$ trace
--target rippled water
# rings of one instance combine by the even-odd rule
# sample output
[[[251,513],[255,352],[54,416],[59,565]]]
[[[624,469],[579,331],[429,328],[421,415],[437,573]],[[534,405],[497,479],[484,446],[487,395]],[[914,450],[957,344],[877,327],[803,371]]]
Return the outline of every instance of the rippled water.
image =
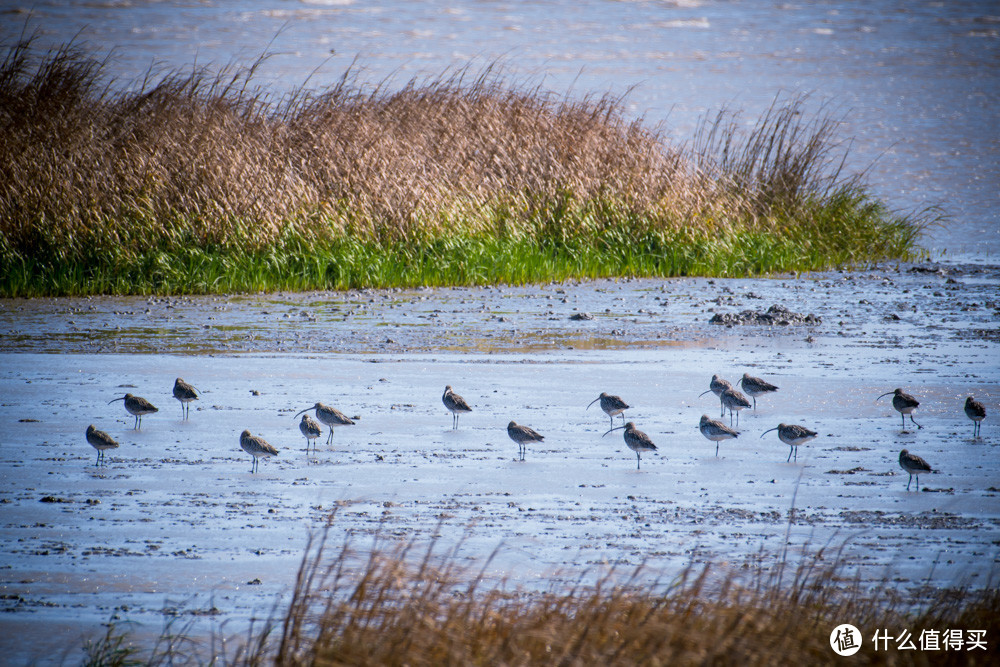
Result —
[[[933,229],[924,244],[933,251],[979,259],[1000,253],[1000,9],[995,2],[849,2],[841,0],[820,3],[676,1],[630,2],[550,0],[546,2],[355,2],[348,0],[212,2],[109,0],[72,2],[0,3],[0,38],[9,43],[26,27],[39,30],[43,44],[58,44],[74,38],[101,52],[115,48],[109,70],[126,82],[142,75],[154,62],[167,68],[252,62],[264,50],[276,54],[260,69],[260,82],[279,92],[309,81],[311,87],[335,81],[356,59],[367,80],[406,80],[472,64],[474,69],[500,59],[517,80],[575,94],[630,91],[628,112],[665,125],[674,138],[687,141],[699,116],[729,105],[745,109],[749,122],[779,95],[810,94],[813,109],[823,105],[846,120],[842,136],[852,140],[853,167],[860,169],[878,160],[869,175],[879,194],[902,211],[939,203],[950,217],[944,226]]]

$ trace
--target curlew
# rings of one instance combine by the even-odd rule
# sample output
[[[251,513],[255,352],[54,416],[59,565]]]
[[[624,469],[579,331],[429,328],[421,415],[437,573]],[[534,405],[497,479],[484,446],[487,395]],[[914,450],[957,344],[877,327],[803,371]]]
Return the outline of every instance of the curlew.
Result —
[[[141,419],[144,415],[159,412],[157,408],[144,398],[135,396],[127,392],[123,397],[110,400],[108,404],[121,400],[124,404],[126,410],[135,417],[134,431],[141,428]]]
[[[905,416],[909,415],[912,423],[916,425],[918,429],[923,428],[913,420],[912,414],[919,405],[919,402],[912,396],[904,392],[899,387],[876,398],[876,401],[886,396],[893,395],[892,404],[895,410],[901,414],[902,428],[905,433]]]
[[[744,372],[742,377],[737,383],[753,400],[753,409],[756,410],[756,397],[777,391],[778,387],[760,378],[754,377]]]
[[[442,401],[445,406],[453,415],[453,429],[457,429],[458,425],[459,414],[471,412],[472,408],[468,404],[460,395],[454,393],[450,385],[445,387],[444,393],[442,396]]]
[[[777,430],[779,438],[782,442],[790,446],[790,452],[786,461],[787,463],[792,457],[793,450],[795,454],[795,459],[797,462],[797,450],[799,446],[817,437],[818,433],[799,425],[788,425],[781,423],[776,427],[766,431],[761,435],[761,439],[766,433]]]
[[[725,425],[720,421],[711,419],[706,415],[702,415],[699,425],[699,429],[704,436],[711,441],[716,441],[716,456],[718,456],[719,447],[719,443],[724,440],[738,437],[739,433],[733,429]]]
[[[307,454],[310,448],[310,442],[315,450],[315,440],[321,435],[322,430],[319,424],[307,414],[303,414],[299,426],[299,431],[303,434],[307,441]]]
[[[619,397],[602,392],[598,398],[588,404],[587,409],[592,406],[595,402],[600,401],[599,405],[603,412],[608,415],[611,421],[610,426],[614,426],[613,416],[621,415],[624,424],[624,417],[623,412],[631,407]]]
[[[900,451],[899,459],[899,463],[902,469],[907,472],[910,476],[908,480],[907,491],[909,491],[913,477],[916,476],[917,480],[917,489],[919,492],[919,473],[933,472],[931,466],[921,457],[911,454],[905,449]]]
[[[974,437],[980,436],[981,432],[981,422],[986,416],[986,411],[984,405],[980,402],[974,400],[972,396],[968,396],[966,400],[964,407],[965,414],[974,422]]]
[[[732,385],[727,381],[714,374],[711,380],[709,389],[699,395],[699,397],[711,392],[720,398],[720,404],[721,408],[720,417],[725,416],[725,405],[722,403],[721,398],[722,393],[728,389],[732,389]]]
[[[507,427],[507,432],[510,438],[519,445],[519,460],[525,461],[526,445],[533,442],[542,442],[544,437],[532,429],[526,426],[518,425],[515,421],[510,421]]]
[[[86,438],[88,443],[98,451],[97,458],[95,465],[98,465],[104,461],[104,452],[109,449],[119,448],[119,443],[112,438],[105,432],[97,429],[91,423],[86,430]]]
[[[182,405],[182,419],[189,419],[189,402],[199,399],[198,392],[193,386],[186,382],[181,378],[176,378],[172,391],[173,395]]]
[[[648,435],[643,432],[636,429],[633,422],[629,422],[623,426],[617,427],[613,427],[603,435],[606,435],[614,430],[624,429],[624,440],[629,449],[636,453],[637,457],[637,471],[641,466],[641,452],[657,451],[657,448]]]
[[[267,442],[262,437],[251,435],[250,430],[245,430],[241,433],[240,440],[240,445],[242,449],[253,457],[252,473],[256,473],[258,468],[260,458],[265,458],[278,455],[278,450]]]
[[[730,421],[731,425],[734,411],[736,415],[736,424],[738,427],[739,413],[740,410],[751,407],[750,401],[739,391],[733,388],[729,388],[722,392],[720,399],[724,407],[730,411]]]
[[[299,412],[294,416],[298,416],[310,410],[315,410],[318,420],[331,428],[327,440],[327,445],[332,442],[334,431],[334,426],[354,425],[355,422],[336,409],[318,402],[314,405]]]

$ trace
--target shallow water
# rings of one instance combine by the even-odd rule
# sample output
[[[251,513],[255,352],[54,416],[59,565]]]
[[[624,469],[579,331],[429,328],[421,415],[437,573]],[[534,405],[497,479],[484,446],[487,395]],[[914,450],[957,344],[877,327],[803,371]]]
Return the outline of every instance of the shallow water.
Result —
[[[775,564],[788,532],[792,563],[826,545],[843,549],[844,576],[858,572],[864,584],[917,596],[923,586],[987,585],[1000,560],[1000,463],[995,421],[1000,401],[1000,266],[927,266],[756,280],[603,281],[534,287],[227,296],[190,299],[92,298],[0,302],[1,543],[7,557],[0,572],[6,628],[0,647],[20,662],[95,635],[112,615],[132,622],[139,635],[158,633],[168,619],[217,635],[237,634],[290,590],[309,533],[337,508],[331,541],[335,547],[350,536],[360,548],[371,538],[465,541],[458,555],[473,564],[501,547],[486,576],[534,588],[641,563],[650,579],[668,580],[693,562],[737,571],[745,563]],[[701,394],[714,371],[734,381],[744,372],[766,377],[781,389],[740,414],[741,437],[715,448],[696,429],[701,413],[717,417],[718,400]],[[358,418],[356,426],[337,429],[332,445],[307,455],[294,413],[320,400]],[[813,327],[723,327],[707,324],[714,311],[766,310],[773,302],[823,318]],[[625,414],[659,446],[637,461],[597,407],[585,408],[602,391],[620,395],[634,407]],[[920,398],[919,430],[902,433],[898,415],[880,395],[898,385]],[[791,464],[775,433],[760,435],[780,422],[801,423],[819,432]],[[237,439],[245,427],[282,450],[254,475]],[[896,459],[903,447],[927,459],[939,472],[920,477],[920,491],[909,491]],[[120,403],[106,404],[127,391],[145,397],[161,408],[136,431]],[[520,462],[504,428],[512,418],[547,436]],[[83,434],[90,422],[122,442],[99,468]],[[448,383],[474,407],[455,432],[439,397]],[[202,391],[186,423],[169,389],[178,375]],[[969,393],[985,403],[989,414],[978,440],[960,407]],[[581,311],[595,315],[591,321],[570,320]]]
[[[155,64],[154,74],[166,69],[249,64],[265,51],[273,54],[258,70],[258,81],[278,95],[309,80],[310,88],[335,83],[353,62],[363,81],[399,86],[413,77],[434,77],[446,70],[471,66],[474,72],[499,59],[514,80],[577,96],[627,92],[628,114],[664,124],[675,141],[690,141],[698,118],[727,106],[744,109],[749,124],[779,96],[810,95],[809,111],[824,107],[843,120],[842,137],[852,148],[851,170],[868,168],[878,195],[903,212],[938,204],[950,218],[923,240],[936,257],[942,252],[961,261],[994,261],[1000,249],[1000,11],[992,1],[862,3],[834,0],[818,3],[685,1],[633,2],[547,0],[543,2],[354,2],[350,0],[254,0],[238,3],[212,1],[104,2],[73,0],[22,4],[0,1],[0,39],[6,44],[37,28],[41,45],[58,45],[74,39],[103,55],[114,48],[107,72],[124,82],[137,81]]]

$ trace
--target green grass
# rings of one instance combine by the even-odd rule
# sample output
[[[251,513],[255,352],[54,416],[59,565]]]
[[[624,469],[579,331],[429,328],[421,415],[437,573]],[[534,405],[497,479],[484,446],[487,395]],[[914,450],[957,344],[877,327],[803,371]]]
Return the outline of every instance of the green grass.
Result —
[[[727,226],[654,230],[653,225],[629,223],[560,236],[550,233],[514,236],[463,233],[406,240],[353,238],[317,239],[293,232],[262,248],[251,249],[229,244],[203,244],[183,238],[157,249],[128,251],[123,247],[95,246],[91,251],[60,255],[54,252],[22,253],[0,251],[0,294],[10,296],[118,294],[191,294],[266,291],[462,285],[518,284],[591,278],[705,276],[732,277],[866,265],[889,257],[906,258],[915,256],[915,229],[905,220],[888,217],[881,204],[845,197],[845,201],[818,207],[812,226],[772,224],[755,229]]]

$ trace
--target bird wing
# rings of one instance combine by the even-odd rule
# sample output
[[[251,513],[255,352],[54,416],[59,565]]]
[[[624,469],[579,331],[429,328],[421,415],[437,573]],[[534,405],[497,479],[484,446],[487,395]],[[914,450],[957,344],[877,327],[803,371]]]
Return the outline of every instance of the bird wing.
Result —
[[[811,430],[799,425],[790,425],[788,427],[791,437],[796,439],[801,438],[818,436],[817,432]]]

